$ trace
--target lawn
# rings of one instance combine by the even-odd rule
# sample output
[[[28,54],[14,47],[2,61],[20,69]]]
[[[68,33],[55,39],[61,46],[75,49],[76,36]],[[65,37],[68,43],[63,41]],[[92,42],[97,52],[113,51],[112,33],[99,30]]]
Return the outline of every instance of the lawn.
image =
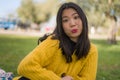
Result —
[[[92,40],[93,43],[95,43],[98,49],[99,54],[98,65],[97,80],[120,80],[120,41],[117,41],[119,42],[115,45],[114,45],[106,44],[108,43],[104,40]]]
[[[0,68],[4,69],[7,72],[13,72],[16,77],[17,73],[16,70],[19,63],[25,55],[26,55],[31,51],[37,46],[37,41],[38,37],[32,37],[20,36],[4,35],[0,35]],[[98,49],[99,54],[98,65],[97,80],[120,80],[120,42],[119,40],[117,45],[113,45],[107,44],[105,40],[91,40],[95,45],[96,43],[96,45]]]

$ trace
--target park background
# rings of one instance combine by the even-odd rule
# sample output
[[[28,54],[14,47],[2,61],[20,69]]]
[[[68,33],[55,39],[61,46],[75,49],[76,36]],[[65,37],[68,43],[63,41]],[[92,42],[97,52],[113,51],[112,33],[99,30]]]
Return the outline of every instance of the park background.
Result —
[[[59,8],[62,3],[71,1],[76,3],[82,7],[87,16],[89,25],[89,35],[91,42],[93,42],[97,46],[99,54],[98,64],[97,79],[95,80],[120,80],[120,60],[119,62],[120,54],[120,0],[10,0],[10,2],[7,0],[1,0],[0,3],[0,68],[1,68],[7,72],[13,72],[14,75],[17,76],[17,67],[20,61],[31,51],[38,45],[37,42],[38,38],[39,38],[46,33],[51,33],[54,29],[56,24],[55,23],[56,16],[58,8]]]

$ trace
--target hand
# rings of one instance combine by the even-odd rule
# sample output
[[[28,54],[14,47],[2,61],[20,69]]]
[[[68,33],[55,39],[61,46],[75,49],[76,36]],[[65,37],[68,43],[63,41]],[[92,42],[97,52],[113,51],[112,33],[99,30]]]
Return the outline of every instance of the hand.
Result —
[[[64,78],[63,76],[61,80],[72,80],[74,79],[70,76],[64,76]]]

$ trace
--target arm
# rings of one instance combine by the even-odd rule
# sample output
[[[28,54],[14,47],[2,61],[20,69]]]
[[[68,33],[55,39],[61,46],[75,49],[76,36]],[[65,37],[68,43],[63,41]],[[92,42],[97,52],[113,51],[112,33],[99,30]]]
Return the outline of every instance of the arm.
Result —
[[[58,80],[62,79],[58,76],[52,71],[46,69],[45,66],[48,66],[46,65],[50,64],[51,60],[51,57],[55,54],[53,54],[55,50],[53,49],[49,49],[48,44],[43,42],[44,43],[42,43],[29,54],[22,60],[18,67],[18,72],[20,75],[30,79],[31,80]]]
[[[98,53],[96,47],[94,47],[96,46],[92,47],[90,51],[90,56],[89,54],[87,60],[82,69],[78,75],[79,76],[76,76],[74,80],[95,80],[96,79],[97,65],[98,57]]]

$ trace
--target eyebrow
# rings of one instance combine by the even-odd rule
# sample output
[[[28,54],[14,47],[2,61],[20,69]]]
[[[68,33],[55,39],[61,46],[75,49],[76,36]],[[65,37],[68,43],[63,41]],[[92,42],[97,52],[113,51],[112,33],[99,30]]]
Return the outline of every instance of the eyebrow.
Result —
[[[62,16],[62,18],[67,18],[67,16]],[[73,13],[72,16],[77,14],[79,13]]]

